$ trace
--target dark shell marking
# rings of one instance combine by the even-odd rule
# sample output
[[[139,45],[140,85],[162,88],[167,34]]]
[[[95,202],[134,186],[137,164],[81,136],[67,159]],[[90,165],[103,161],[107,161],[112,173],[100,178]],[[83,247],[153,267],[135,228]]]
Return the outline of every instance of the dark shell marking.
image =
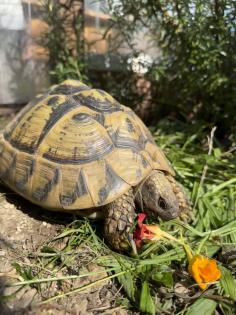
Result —
[[[92,95],[89,96],[85,94],[80,93],[76,95],[74,95],[74,99],[79,102],[83,105],[93,110],[100,112],[106,113],[110,113],[123,110],[119,103],[114,100],[114,102],[113,102],[109,99],[108,99],[107,95],[104,91],[98,90],[95,91],[100,94],[101,98],[99,98],[99,99]]]
[[[18,162],[16,165],[16,172],[17,174],[17,170],[20,174],[18,176],[14,176],[16,177],[15,184],[18,189],[23,192],[24,191],[26,191],[27,187],[28,186],[26,186],[32,176],[34,172],[35,166],[35,160],[31,158],[32,159],[25,160],[24,166],[26,167],[22,168],[22,164],[21,166],[19,172],[17,168]]]
[[[5,171],[0,173],[0,177],[3,181],[4,180],[8,181],[11,177],[11,173],[14,172],[16,164],[16,154],[14,154],[10,161],[9,166],[4,170]]]
[[[78,86],[74,86],[66,84],[62,84],[62,85],[57,86],[51,90],[49,94],[52,95],[58,94],[67,95],[72,95],[80,92],[85,90],[89,90],[90,88],[88,86],[84,85]]]
[[[41,202],[47,199],[48,195],[54,186],[58,183],[59,177],[59,170],[57,169],[55,169],[53,178],[49,180],[48,181],[44,186],[40,187],[33,191],[32,195],[34,199]]]
[[[85,195],[89,194],[89,193],[86,181],[83,170],[81,170],[79,174],[79,176],[74,188],[71,194],[60,194],[60,201],[63,206],[68,206],[74,203],[76,199]]]
[[[61,104],[53,110],[49,118],[49,119],[44,127],[40,136],[37,143],[36,150],[40,144],[44,138],[45,138],[48,133],[60,119],[70,111],[80,106],[79,104],[70,99],[68,99],[68,101]]]
[[[116,189],[114,190],[119,190],[119,188],[123,185],[124,181],[115,173],[112,167],[108,164],[106,164],[105,167],[105,172],[106,184],[102,187],[100,189],[98,194],[99,196],[99,205],[102,205],[107,198],[111,190]]]

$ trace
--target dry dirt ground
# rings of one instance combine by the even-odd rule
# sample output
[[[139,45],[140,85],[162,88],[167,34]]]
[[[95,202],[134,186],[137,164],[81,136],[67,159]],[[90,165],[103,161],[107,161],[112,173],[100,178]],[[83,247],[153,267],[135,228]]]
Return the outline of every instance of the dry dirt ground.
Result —
[[[27,285],[20,289],[8,285],[24,279],[19,271],[19,266],[26,266],[28,270],[33,269],[40,262],[37,259],[37,254],[42,246],[57,235],[72,218],[64,216],[63,214],[55,214],[33,205],[6,188],[0,184],[0,315],[27,315],[51,315],[74,314],[78,315],[107,314],[121,315],[130,314],[135,314],[116,303],[118,298],[122,298],[121,289],[114,281],[108,281],[92,287],[86,290],[40,306],[36,304],[48,297],[44,291],[36,290],[36,287]],[[85,278],[81,278],[71,281],[63,282],[60,287],[57,283],[51,283],[47,290],[50,289],[50,296],[63,292],[74,287],[80,287],[105,277],[107,275],[105,271],[91,260],[87,259],[84,267],[78,259],[78,271],[91,272],[94,274]],[[83,257],[92,257],[89,248],[83,250]],[[0,130],[5,126],[6,119],[0,118]]]

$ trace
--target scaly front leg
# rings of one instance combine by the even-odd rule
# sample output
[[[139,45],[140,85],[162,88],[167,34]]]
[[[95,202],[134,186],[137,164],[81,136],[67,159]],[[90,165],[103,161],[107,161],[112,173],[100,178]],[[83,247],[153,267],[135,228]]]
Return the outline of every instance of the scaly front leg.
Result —
[[[136,216],[135,211],[135,207],[133,190],[131,189],[114,201],[106,206],[105,219],[105,227],[104,225],[105,232],[105,236],[108,241],[115,250],[122,251],[126,251],[130,249],[133,244],[133,240],[132,229],[134,226],[134,221]]]

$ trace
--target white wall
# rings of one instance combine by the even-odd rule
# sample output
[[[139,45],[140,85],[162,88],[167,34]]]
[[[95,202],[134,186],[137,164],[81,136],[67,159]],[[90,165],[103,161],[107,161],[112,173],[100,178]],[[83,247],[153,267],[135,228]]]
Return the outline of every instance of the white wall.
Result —
[[[7,105],[22,104],[26,103],[46,86],[48,82],[46,66],[45,62],[31,58],[27,58],[25,53],[27,46],[31,40],[30,34],[26,30],[27,23],[30,18],[30,4],[23,4],[29,6],[24,9],[21,0],[0,0],[0,105]]]

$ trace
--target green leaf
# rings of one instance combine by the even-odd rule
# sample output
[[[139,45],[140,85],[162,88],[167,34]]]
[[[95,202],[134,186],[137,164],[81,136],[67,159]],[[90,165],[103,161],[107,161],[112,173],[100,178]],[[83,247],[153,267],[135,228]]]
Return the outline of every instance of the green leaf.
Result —
[[[194,165],[196,163],[196,159],[193,157],[185,157],[187,158],[183,158],[182,161],[182,162],[186,162],[187,164]]]
[[[214,156],[217,158],[219,158],[220,157],[222,153],[220,149],[219,148],[215,148],[213,151]]]
[[[118,281],[123,285],[123,288],[130,299],[134,301],[135,297],[135,286],[134,279],[131,273],[128,272],[118,277]]]
[[[147,281],[144,281],[142,285],[142,287],[140,299],[140,310],[145,313],[154,315],[155,313],[155,305],[152,298],[150,293],[150,289],[149,285]]]
[[[220,285],[222,288],[226,296],[229,296],[232,300],[236,301],[236,284],[235,280],[233,276],[229,270],[221,266],[220,268],[222,273],[222,275],[220,281]]]
[[[221,307],[223,311],[223,314],[226,315],[235,315],[235,307],[232,305],[227,304],[229,303],[220,302]]]
[[[218,303],[213,300],[212,300],[204,298],[200,298],[190,306],[186,314],[187,315],[209,315],[213,314],[216,308],[217,304]]]
[[[167,272],[160,271],[153,273],[151,276],[151,278],[152,280],[162,284],[169,288],[173,287],[173,283],[174,283],[173,277],[171,272]]]
[[[221,184],[215,187],[210,191],[205,194],[205,196],[211,196],[217,193],[221,190],[233,184],[235,184],[236,180],[236,178],[231,178],[230,180],[222,182]]]
[[[202,201],[206,208],[210,213],[211,217],[212,220],[216,218],[218,221],[219,223],[221,219],[219,211],[215,206],[210,203],[209,198],[205,197],[202,197]],[[217,225],[216,223],[215,225]]]
[[[25,266],[25,268],[21,266],[21,265],[17,263],[13,263],[12,265],[16,270],[19,275],[25,280],[30,280],[34,279],[34,275],[31,267],[26,268]]]
[[[52,247],[45,245],[41,248],[41,252],[44,253],[58,253],[56,249]]]

